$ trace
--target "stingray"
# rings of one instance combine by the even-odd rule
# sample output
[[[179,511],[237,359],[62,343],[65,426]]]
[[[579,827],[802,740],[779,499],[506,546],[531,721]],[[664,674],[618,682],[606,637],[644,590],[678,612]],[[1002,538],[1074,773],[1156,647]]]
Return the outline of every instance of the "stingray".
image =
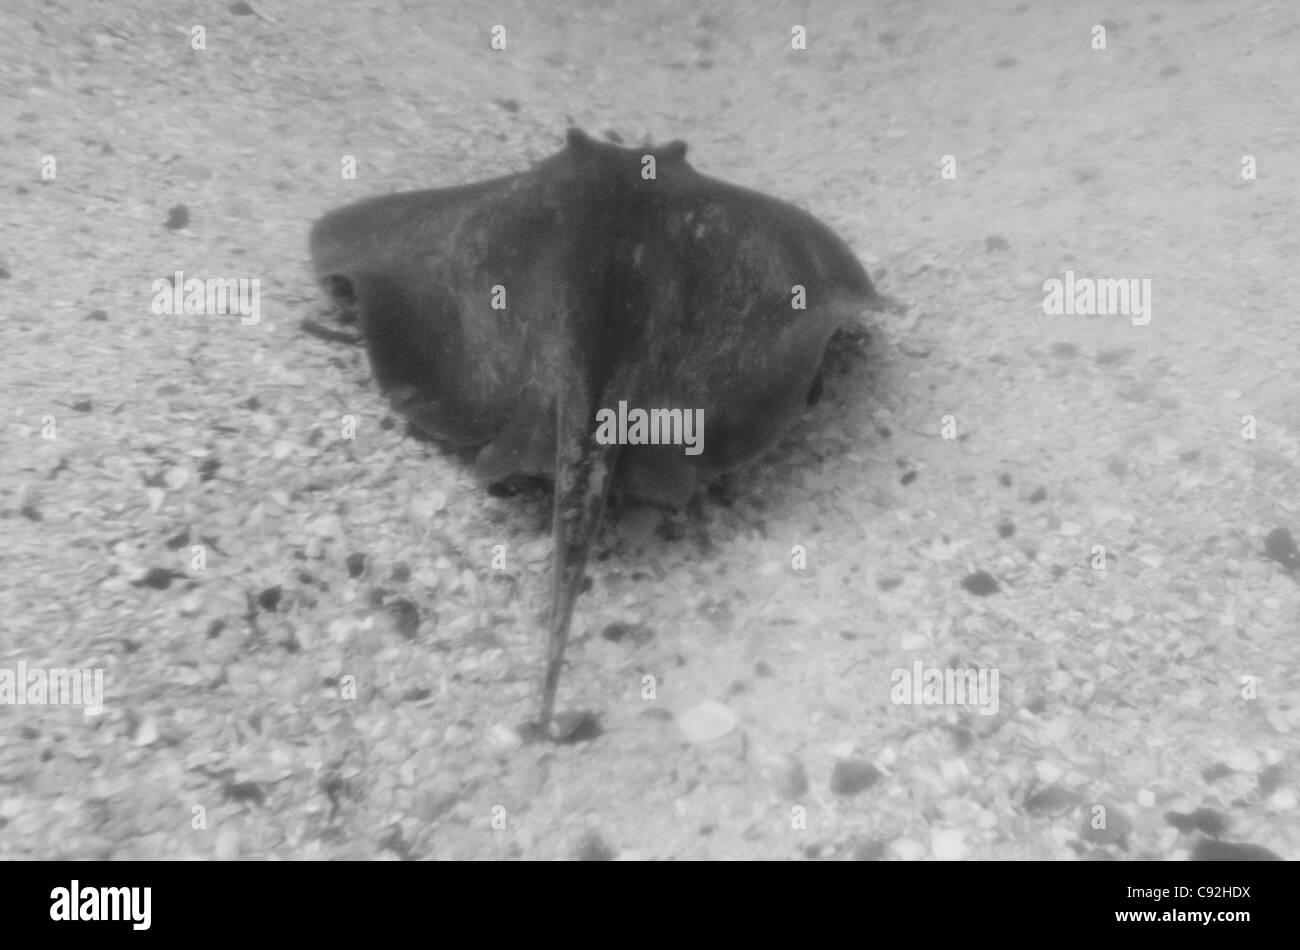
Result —
[[[611,486],[647,501],[681,507],[713,480],[769,450],[807,408],[833,332],[886,305],[853,253],[823,222],[789,203],[701,175],[686,160],[686,145],[679,141],[653,148],[619,148],[570,129],[565,148],[524,172],[468,185],[375,197],[329,212],[313,226],[309,246],[316,276],[329,296],[358,326],[377,383],[397,411],[435,441],[468,452],[479,475],[488,482],[539,475],[552,483],[554,551],[547,655],[538,727],[549,730],[573,611]]]

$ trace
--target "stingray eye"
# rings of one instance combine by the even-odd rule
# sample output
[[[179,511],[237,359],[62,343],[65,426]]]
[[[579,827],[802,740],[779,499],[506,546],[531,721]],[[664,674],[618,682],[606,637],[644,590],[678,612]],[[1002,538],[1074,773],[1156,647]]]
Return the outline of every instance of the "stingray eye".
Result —
[[[661,160],[670,164],[677,164],[684,161],[687,153],[687,144],[683,141],[673,141],[662,147],[659,152]]]

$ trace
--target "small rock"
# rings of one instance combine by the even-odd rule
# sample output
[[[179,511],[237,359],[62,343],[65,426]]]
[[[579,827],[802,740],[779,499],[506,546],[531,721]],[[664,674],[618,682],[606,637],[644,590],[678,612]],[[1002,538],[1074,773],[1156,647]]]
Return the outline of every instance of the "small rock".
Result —
[[[514,728],[503,723],[498,723],[488,732],[488,743],[493,751],[502,752],[513,752],[523,746],[524,738]]]
[[[260,608],[267,612],[275,612],[282,598],[283,590],[282,585],[277,585],[264,589],[257,595],[257,602]]]
[[[1077,806],[1081,797],[1065,787],[1053,784],[1030,794],[1025,801],[1025,809],[1029,814],[1037,816],[1057,817],[1065,814]]]
[[[1202,779],[1207,783],[1212,783],[1229,776],[1233,773],[1233,769],[1221,762],[1215,762],[1203,769],[1201,775]]]
[[[420,623],[420,612],[416,604],[404,598],[397,598],[386,605],[385,610],[392,620],[394,630],[406,639],[414,639],[419,631]]]
[[[844,795],[854,795],[873,785],[883,774],[871,763],[862,759],[844,759],[837,762],[833,769],[830,786],[834,793]]]
[[[1269,798],[1279,786],[1285,777],[1285,771],[1281,765],[1274,764],[1265,767],[1259,774],[1257,784],[1259,795],[1264,798]],[[1232,770],[1226,766],[1219,764],[1224,774],[1231,774]]]
[[[1211,808],[1199,808],[1189,813],[1181,813],[1174,811],[1167,812],[1164,817],[1167,823],[1176,828],[1179,832],[1186,833],[1198,830],[1212,837],[1218,837],[1228,830],[1229,824],[1227,818],[1221,813]]]
[[[556,714],[550,726],[550,737],[556,744],[573,744],[596,739],[604,732],[595,713],[587,710],[578,710]]]
[[[627,638],[634,645],[645,645],[654,639],[653,631],[646,624],[616,621],[609,624],[602,630],[601,637],[612,642],[619,642]]]
[[[526,562],[535,563],[544,561],[551,555],[553,548],[553,539],[548,536],[542,536],[521,544],[518,551],[519,558]]]
[[[1268,556],[1282,564],[1288,570],[1295,571],[1300,569],[1300,551],[1290,531],[1283,527],[1279,527],[1272,530],[1265,539],[1265,550]]]
[[[171,230],[178,230],[187,227],[190,219],[188,208],[184,205],[176,205],[169,209],[166,223],[166,227]]]
[[[735,728],[737,721],[735,713],[723,704],[713,700],[706,700],[681,713],[677,718],[678,726],[688,741],[698,743],[715,740],[726,736]]]
[[[132,741],[136,747],[146,747],[157,741],[159,737],[159,731],[155,719],[151,716],[146,716],[139,724]]]
[[[999,591],[999,586],[996,580],[986,571],[978,570],[966,576],[961,582],[962,588],[975,596],[987,596]]]

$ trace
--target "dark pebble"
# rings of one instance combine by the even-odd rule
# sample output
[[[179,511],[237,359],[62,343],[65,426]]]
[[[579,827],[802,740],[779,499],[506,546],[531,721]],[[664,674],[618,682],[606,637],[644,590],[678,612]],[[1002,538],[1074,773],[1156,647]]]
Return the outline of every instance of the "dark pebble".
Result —
[[[189,220],[189,212],[187,207],[183,205],[176,205],[169,209],[166,224],[167,228],[173,230],[183,229],[188,226]]]
[[[556,744],[573,744],[598,738],[603,732],[597,716],[589,711],[575,711],[556,714],[550,726],[550,737]]]
[[[263,590],[257,595],[257,603],[262,610],[269,612],[273,612],[277,609],[282,597],[283,589],[281,585],[277,585]]]
[[[1281,784],[1285,775],[1285,770],[1283,766],[1277,764],[1266,767],[1259,775],[1257,784],[1259,795],[1264,798],[1269,797]]]
[[[1220,837],[1227,829],[1229,824],[1226,816],[1216,810],[1208,808],[1199,808],[1189,813],[1181,813],[1174,811],[1167,812],[1164,817],[1167,823],[1183,833],[1188,833],[1192,831],[1200,831],[1212,837]]]
[[[831,790],[837,794],[846,795],[857,794],[874,784],[883,774],[870,763],[860,759],[839,760],[834,767],[831,779]]]
[[[1205,782],[1210,783],[1229,776],[1233,774],[1233,770],[1228,766],[1221,762],[1216,762],[1202,770],[1201,777]]]
[[[601,637],[612,642],[619,642],[626,639],[637,645],[642,645],[653,640],[653,633],[645,624],[616,621],[609,624],[602,630]]]
[[[1079,795],[1060,785],[1052,784],[1030,794],[1025,800],[1025,809],[1030,815],[1057,817],[1065,814],[1077,806],[1080,800]]]
[[[1282,564],[1288,570],[1300,570],[1300,552],[1290,531],[1283,527],[1279,527],[1272,530],[1265,539],[1265,550],[1268,556]]]
[[[169,588],[173,580],[184,578],[185,574],[167,569],[155,567],[150,569],[139,579],[133,582],[134,587],[148,587],[159,590],[165,590]]]
[[[414,639],[418,632],[420,624],[420,614],[418,606],[408,599],[402,598],[397,598],[384,607],[392,619],[395,631],[407,639]]]
[[[987,596],[999,591],[999,584],[987,571],[979,570],[962,579],[961,586],[968,592],[977,596]]]

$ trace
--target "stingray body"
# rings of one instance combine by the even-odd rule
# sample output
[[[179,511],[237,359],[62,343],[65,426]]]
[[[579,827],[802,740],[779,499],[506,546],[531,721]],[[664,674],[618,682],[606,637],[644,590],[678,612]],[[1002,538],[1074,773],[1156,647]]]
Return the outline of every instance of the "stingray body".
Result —
[[[311,230],[311,256],[321,286],[359,322],[375,377],[398,411],[435,440],[475,452],[475,468],[488,481],[523,473],[553,480],[555,545],[550,633],[540,723],[544,729],[551,719],[574,604],[611,483],[647,500],[681,505],[712,479],[769,449],[804,411],[828,342],[835,330],[882,301],[849,248],[816,218],[785,202],[700,175],[686,162],[683,142],[644,150],[616,147],[570,129],[566,148],[522,173],[474,184],[373,198],[329,212]],[[646,438],[609,439],[611,427],[597,425],[622,405],[633,410],[679,410],[702,422],[702,440],[693,453],[681,444],[647,444]]]

